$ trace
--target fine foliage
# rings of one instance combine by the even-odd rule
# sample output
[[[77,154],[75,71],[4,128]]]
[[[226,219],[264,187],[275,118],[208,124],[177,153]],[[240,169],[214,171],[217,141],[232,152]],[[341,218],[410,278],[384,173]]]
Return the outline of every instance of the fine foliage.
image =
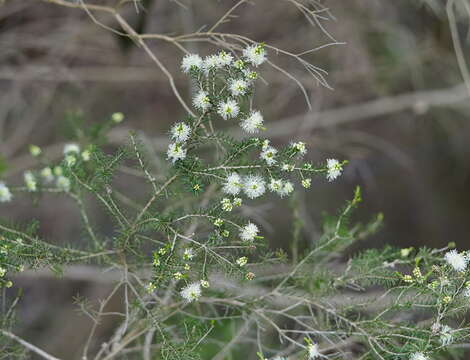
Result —
[[[452,250],[452,244],[442,249],[385,248],[367,250],[351,256],[352,246],[376,232],[383,221],[381,213],[366,224],[355,224],[350,217],[362,200],[359,188],[336,214],[325,216],[321,239],[294,253],[293,244],[298,244],[303,224],[296,211],[296,191],[311,188],[314,180],[333,183],[339,180],[348,161],[331,159],[316,164],[303,160],[308,146],[298,140],[278,148],[262,135],[266,126],[262,110],[254,107],[255,84],[270,53],[263,43],[252,43],[237,51],[222,50],[203,58],[196,54],[188,54],[182,59],[181,70],[191,79],[194,90],[192,106],[168,131],[169,143],[166,154],[150,155],[137,135],[130,133],[127,145],[114,152],[105,151],[107,131],[126,120],[123,114],[115,113],[96,127],[76,127],[77,141],[66,145],[60,162],[49,161],[38,146],[30,146],[30,154],[37,159],[37,167],[24,172],[24,183],[20,185],[0,183],[0,205],[28,196],[34,202],[51,201],[52,196],[69,198],[76,204],[83,228],[84,245],[68,244],[56,245],[38,235],[38,224],[12,224],[7,218],[0,221],[0,286],[13,292],[14,279],[19,273],[48,267],[65,276],[73,264],[92,265],[98,278],[106,272],[114,274],[113,288],[97,307],[82,298],[76,298],[76,305],[94,324],[81,353],[82,359],[278,359],[335,359],[426,360],[459,357],[470,333],[464,317],[469,308],[470,288],[469,255]],[[272,250],[261,226],[249,214],[253,204],[270,201],[278,196],[291,206],[294,219],[292,238],[286,239],[285,250]],[[20,297],[4,309],[0,321],[0,358],[27,358],[33,353],[47,359],[56,358],[14,335],[15,306]],[[96,330],[104,316],[119,319],[119,325],[108,340],[94,338]],[[116,180],[123,174],[136,176],[142,180],[145,197],[139,198]],[[94,221],[90,204],[98,203],[113,224],[112,230],[100,229]],[[109,314],[104,308],[115,294],[122,294],[123,312]],[[228,124],[238,124],[245,135],[242,139],[232,138],[226,130]]]

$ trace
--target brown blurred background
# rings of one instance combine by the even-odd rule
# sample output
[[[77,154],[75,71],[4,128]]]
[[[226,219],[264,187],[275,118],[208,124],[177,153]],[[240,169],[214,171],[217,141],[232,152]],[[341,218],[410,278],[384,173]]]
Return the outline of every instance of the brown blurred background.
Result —
[[[332,0],[324,2],[335,19],[323,23],[330,34],[345,45],[331,46],[307,55],[306,59],[329,72],[327,80],[333,90],[320,86],[296,61],[288,61],[271,50],[270,59],[301,79],[313,106],[310,112],[298,86],[283,74],[266,65],[261,71],[268,85],[261,83],[257,87],[256,106],[263,111],[274,144],[284,144],[299,137],[310,145],[309,158],[316,162],[332,157],[350,160],[344,176],[331,185],[322,179],[314,179],[311,191],[299,195],[306,241],[314,241],[321,231],[321,215],[323,211],[333,212],[349,198],[356,184],[363,188],[364,202],[356,219],[366,221],[379,211],[385,214],[385,228],[361,246],[395,245],[440,247],[454,240],[460,249],[469,249],[470,220],[469,99],[457,63],[444,1],[393,0]],[[119,110],[126,115],[126,121],[112,132],[110,150],[124,141],[128,130],[135,129],[155,152],[164,148],[163,139],[170,124],[184,116],[184,112],[171,91],[166,78],[144,52],[131,41],[118,36],[94,23],[85,12],[32,0],[9,0],[0,4],[0,154],[8,166],[2,180],[12,184],[20,183],[23,171],[34,164],[28,154],[28,144],[37,144],[51,154],[60,153],[62,144],[71,137],[66,119],[73,112],[81,112],[87,123],[99,122]],[[79,293],[96,299],[102,296],[100,286],[82,279],[72,281],[43,279],[38,283],[26,277],[19,281],[27,290],[19,312],[19,332],[53,353],[66,359],[74,358],[61,340],[50,342],[50,334],[67,336],[64,328],[76,328],[78,316],[70,299]],[[281,0],[258,0],[240,7],[231,22],[221,25],[220,31],[238,33],[296,53],[325,44],[331,40],[317,27],[310,25],[296,8]],[[133,5],[123,8],[122,15],[141,33],[178,34],[192,32],[212,24],[233,5],[234,1],[196,0],[192,1],[144,0],[138,13]],[[44,199],[32,208],[29,199],[18,198],[13,204],[0,205],[0,216],[21,222],[39,217],[41,234],[53,242],[80,242],[80,228],[73,203]],[[274,200],[251,209],[268,232],[273,247],[285,247],[291,233],[289,209],[280,201]],[[156,40],[147,43],[174,75],[178,87],[188,100],[190,95],[189,82],[178,69],[182,53],[170,44]],[[469,53],[468,18],[460,9],[457,13],[457,26],[465,56]],[[188,50],[205,54],[215,50],[205,43],[188,43]],[[110,225],[105,216],[97,213],[95,220],[106,234]],[[63,312],[59,325],[52,320],[51,306],[58,306]],[[113,28],[119,28],[112,18],[96,14],[98,20]],[[132,193],[133,184],[131,178],[123,181]]]

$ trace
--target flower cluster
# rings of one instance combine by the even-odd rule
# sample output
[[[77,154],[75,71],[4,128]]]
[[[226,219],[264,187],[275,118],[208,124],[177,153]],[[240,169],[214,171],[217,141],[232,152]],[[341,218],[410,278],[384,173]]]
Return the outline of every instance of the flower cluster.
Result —
[[[69,178],[65,176],[62,166],[58,165],[53,166],[52,165],[43,167],[39,170],[28,170],[23,173],[23,179],[26,191],[33,193],[37,192],[44,187],[53,184],[59,190],[65,192],[69,192],[71,187],[71,182]],[[90,160],[91,154],[90,150],[86,149],[82,152],[79,145],[75,143],[66,143],[63,148],[63,160],[66,166],[71,167],[75,166],[80,158],[84,163]],[[12,202],[13,196],[11,189],[4,182],[0,182],[0,203]],[[43,155],[42,149],[36,145],[30,145],[29,150],[32,156],[40,159]],[[122,113],[115,113],[113,116],[114,122],[118,122],[122,121],[123,117]],[[45,159],[41,159],[41,164],[46,163]]]
[[[55,166],[47,166],[36,172],[30,171],[26,171],[24,174],[24,179],[26,187],[29,191],[34,192],[38,190],[38,181],[43,186],[55,183],[56,188],[64,192],[70,192],[71,182],[68,177],[64,176],[64,172],[61,166],[57,165]],[[69,167],[75,166],[79,158],[85,162],[89,161],[91,154],[89,150],[80,151],[80,145],[73,143],[69,143],[64,145],[63,151],[65,164]]]
[[[250,100],[258,74],[255,69],[267,61],[267,53],[264,44],[251,44],[244,49],[238,58],[236,54],[225,51],[203,57],[196,54],[188,54],[182,59],[181,68],[183,72],[191,77],[195,84],[195,92],[192,103],[197,114],[190,114],[185,121],[180,121],[172,125],[169,136],[171,141],[167,150],[167,159],[175,166],[193,179],[192,189],[196,191],[200,189],[206,175],[212,182],[216,178],[224,195],[220,202],[220,209],[223,213],[210,217],[217,241],[229,238],[232,233],[231,225],[237,227],[240,240],[248,246],[256,239],[261,239],[259,227],[250,221],[245,225],[239,225],[225,217],[242,203],[241,194],[252,200],[259,198],[269,192],[285,197],[293,193],[296,187],[291,175],[298,175],[300,184],[305,188],[311,188],[311,175],[325,173],[329,182],[341,176],[344,164],[334,159],[328,159],[326,165],[318,168],[311,164],[302,162],[308,148],[304,142],[293,142],[282,148],[273,145],[270,140],[251,137],[265,130],[263,114],[258,110],[253,108]],[[240,142],[226,143],[214,130],[218,120],[220,123],[236,121],[248,137]],[[201,158],[200,145],[206,142],[215,140],[221,151],[227,153],[227,159],[223,163],[209,164],[209,160]],[[192,282],[181,291],[181,295],[188,301],[198,300],[200,293],[200,282]],[[187,275],[183,268],[172,273],[176,280],[186,279]],[[234,261],[240,268],[249,261],[243,256]],[[253,278],[254,274],[246,277]]]

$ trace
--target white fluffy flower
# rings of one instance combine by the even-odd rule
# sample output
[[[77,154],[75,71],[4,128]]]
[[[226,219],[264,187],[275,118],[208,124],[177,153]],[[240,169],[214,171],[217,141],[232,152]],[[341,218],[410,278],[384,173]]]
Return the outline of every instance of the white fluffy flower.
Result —
[[[228,66],[232,63],[233,59],[233,57],[231,54],[224,51],[220,51],[218,55],[218,66],[222,67],[223,66]]]
[[[308,352],[308,355],[309,359],[314,359],[321,356],[320,352],[319,351],[318,344],[309,344],[307,348]]]
[[[270,146],[269,146],[263,150],[260,155],[260,158],[266,161],[266,163],[270,166],[274,165],[277,161],[275,158],[276,155],[278,151],[274,148]]]
[[[279,179],[271,179],[270,183],[269,184],[269,189],[273,192],[275,192],[281,196],[281,197],[289,195],[294,189],[292,182],[288,181],[283,181]]]
[[[171,130],[171,138],[176,141],[179,142],[184,142],[188,140],[190,136],[191,132],[191,130],[189,126],[183,122],[179,122],[174,125]]]
[[[327,159],[327,178],[330,182],[334,180],[340,176],[342,172],[342,166],[337,159]]]
[[[288,172],[292,172],[294,170],[295,166],[291,164],[284,163],[281,165],[281,169],[284,171]]]
[[[184,288],[182,289],[180,293],[183,298],[188,302],[196,301],[200,298],[201,294],[201,289],[200,282],[195,282],[188,285]]]
[[[409,359],[412,360],[429,360],[429,358],[421,352],[416,352],[412,354],[411,355]]]
[[[12,195],[8,187],[2,182],[0,182],[0,202],[7,202],[11,201],[12,197]]]
[[[243,50],[243,54],[246,60],[254,66],[258,66],[265,62],[266,60],[266,52],[263,46],[261,45],[253,45],[249,46]]]
[[[70,143],[65,145],[63,151],[64,155],[66,155],[72,153],[80,153],[80,148],[78,144],[72,143]]]
[[[35,145],[30,145],[29,148],[30,152],[33,157],[37,157],[42,154],[42,150],[39,146]]]
[[[306,144],[303,142],[293,142],[295,143],[291,143],[291,148],[297,152],[295,153],[297,153],[302,156],[306,154],[307,150],[306,148]]]
[[[248,83],[245,80],[241,79],[231,79],[228,84],[229,90],[233,96],[238,96],[245,95],[247,91],[248,87]]]
[[[285,181],[279,193],[281,197],[289,195],[294,189],[294,188],[293,184],[289,181]]]
[[[67,192],[70,190],[70,186],[71,184],[70,179],[62,175],[57,177],[56,184],[57,188],[65,192]]]
[[[460,254],[455,250],[451,250],[445,254],[445,259],[448,264],[453,267],[454,270],[459,271],[464,271],[466,268],[468,263],[468,259],[464,254]]]
[[[168,159],[172,161],[174,163],[178,160],[183,160],[186,156],[186,150],[181,144],[175,143],[171,143],[168,147],[167,153]]]
[[[441,330],[440,340],[442,345],[445,346],[446,346],[450,345],[453,341],[452,328],[446,325],[444,325]]]
[[[86,150],[81,153],[81,158],[82,156],[83,161],[89,161],[91,157],[91,154],[89,150]]]
[[[263,117],[259,111],[252,111],[248,117],[241,122],[241,125],[242,129],[248,133],[257,133],[262,128],[263,120],[264,122]]]
[[[237,173],[233,172],[227,178],[223,188],[224,193],[230,194],[231,195],[235,195],[239,194],[243,186],[242,178]]]
[[[36,179],[34,175],[31,171],[26,171],[24,174],[24,179],[27,189],[31,192],[33,192],[37,190],[37,183]]]
[[[259,231],[258,227],[254,224],[250,222],[241,229],[239,234],[241,239],[244,241],[253,241],[257,235]]]
[[[44,181],[47,183],[52,182],[54,178],[54,176],[50,167],[46,167],[42,169],[40,173],[41,177],[43,177]]]
[[[258,175],[250,175],[244,178],[244,184],[243,188],[246,195],[251,199],[257,198],[265,193],[265,183],[262,177]]]
[[[75,165],[77,161],[77,160],[74,154],[73,153],[69,153],[69,154],[65,156],[65,161],[67,165],[71,167]]]
[[[203,90],[200,90],[196,95],[193,100],[193,105],[198,109],[203,111],[207,111],[211,106],[210,97],[209,99],[208,93]]]
[[[225,120],[232,118],[234,118],[238,115],[239,111],[239,107],[237,103],[237,102],[232,99],[228,99],[228,100],[224,102],[220,102],[218,106],[218,114]]]
[[[122,122],[123,121],[125,117],[123,113],[121,112],[116,112],[111,115],[111,120],[115,123],[117,124]]]
[[[282,180],[278,179],[276,179],[272,178],[268,186],[271,191],[273,192],[280,193],[283,187],[283,183]]]
[[[220,60],[218,56],[216,55],[209,55],[211,56],[207,56],[203,61],[202,67],[206,75],[212,70],[214,70],[220,67]]]
[[[262,149],[264,150],[268,148],[270,143],[270,140],[269,139],[265,139],[264,141],[263,139],[262,145]]]
[[[198,70],[202,68],[203,62],[202,58],[199,55],[195,54],[188,54],[183,58],[182,62],[181,67],[184,73],[189,73],[191,69],[196,69]]]

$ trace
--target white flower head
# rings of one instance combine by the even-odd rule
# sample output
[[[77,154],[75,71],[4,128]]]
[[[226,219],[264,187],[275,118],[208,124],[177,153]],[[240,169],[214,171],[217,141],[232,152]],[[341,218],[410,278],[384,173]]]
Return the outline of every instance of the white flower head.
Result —
[[[269,139],[265,139],[265,141],[264,139],[261,145],[263,150],[265,150],[269,147],[270,141]]]
[[[227,101],[219,103],[218,108],[218,114],[225,120],[232,118],[234,118],[238,115],[239,111],[239,107],[236,101],[232,99],[228,99]]]
[[[259,44],[257,45],[253,45],[249,46],[243,50],[243,55],[247,61],[253,65],[254,66],[258,66],[265,62],[266,60],[266,52],[263,45]]]
[[[250,222],[241,229],[239,234],[241,239],[244,241],[253,241],[256,237],[257,236],[259,231],[258,227],[254,224]]]
[[[223,192],[227,194],[234,195],[238,195],[243,187],[243,182],[241,176],[234,172],[227,177],[223,188]]]
[[[183,58],[182,62],[181,67],[184,73],[189,73],[191,69],[195,70],[199,70],[201,69],[203,65],[203,61],[201,57],[199,55],[195,54],[188,54]]]
[[[202,67],[204,71],[205,74],[208,75],[210,71],[214,70],[220,67],[221,64],[220,61],[219,57],[216,55],[209,55],[211,56],[207,56],[203,61]]]
[[[5,202],[9,202],[11,201],[13,196],[12,195],[8,187],[2,182],[0,182],[0,202],[5,203]]]
[[[231,64],[233,60],[233,56],[231,54],[224,51],[220,51],[218,54],[218,65],[219,67],[232,65]]]
[[[37,157],[42,154],[42,150],[39,146],[35,145],[30,145],[29,148],[30,152],[33,157]]]
[[[291,148],[298,154],[302,156],[306,154],[307,150],[306,148],[306,144],[303,142],[293,142],[295,143],[291,143]]]
[[[67,165],[71,167],[75,165],[77,160],[74,153],[68,153],[65,157],[65,161]]]
[[[56,180],[56,184],[57,188],[65,192],[68,192],[70,189],[71,184],[70,179],[66,177],[61,175],[62,176],[58,176]]]
[[[91,154],[89,150],[86,150],[82,152],[81,155],[82,158],[85,162],[90,160],[91,156]]]
[[[342,166],[337,159],[327,159],[327,178],[330,182],[334,180],[340,176],[342,172]]]
[[[443,346],[447,346],[451,344],[453,341],[452,328],[446,325],[444,325],[441,329],[440,341]]]
[[[445,254],[445,259],[446,261],[454,270],[459,271],[465,271],[467,267],[468,262],[468,258],[463,254],[459,254],[455,249],[450,251]]]
[[[55,166],[53,170],[54,175],[59,176],[63,174],[63,172],[62,167],[58,166]]]
[[[186,150],[181,144],[175,143],[173,143],[168,146],[167,155],[168,159],[172,161],[174,163],[179,160],[185,159],[186,157]]]
[[[274,165],[277,161],[275,158],[276,155],[278,151],[274,148],[270,146],[269,146],[263,150],[260,155],[260,158],[266,161],[266,163],[270,166]]]
[[[281,197],[289,195],[294,190],[294,186],[293,186],[292,182],[288,181],[285,181],[279,193]]]
[[[76,154],[80,153],[80,147],[78,144],[74,143],[70,143],[65,145],[63,151],[64,155],[70,154],[72,153],[76,153]]]
[[[314,343],[312,345],[312,343],[308,345],[307,349],[308,351],[308,355],[309,359],[314,359],[321,356],[320,352],[319,351],[318,344]]]
[[[34,175],[31,171],[26,171],[24,174],[24,180],[28,191],[33,192],[37,190],[37,183],[36,179]]]
[[[252,134],[255,133],[259,132],[259,130],[263,128],[262,126],[264,121],[263,117],[259,111],[252,111],[249,116],[242,121],[241,124],[242,129],[248,133]]]
[[[265,183],[262,177],[258,175],[249,175],[245,177],[244,182],[243,181],[244,186],[243,188],[246,195],[251,199],[257,198],[265,193]]]
[[[183,298],[188,302],[196,301],[200,298],[201,294],[201,287],[200,282],[195,282],[186,286],[186,287],[182,289],[180,293]]]
[[[234,198],[232,203],[233,205],[238,207],[242,205],[242,199],[237,197],[238,198]]]
[[[117,124],[122,122],[123,121],[125,116],[124,115],[122,112],[116,112],[111,115],[111,120],[115,123]]]
[[[231,79],[229,82],[228,86],[230,93],[234,96],[241,96],[246,94],[249,85],[245,80],[241,79]]]
[[[283,171],[290,172],[294,171],[295,166],[292,164],[283,163],[281,166],[281,168]]]
[[[212,105],[210,101],[210,99],[207,92],[203,90],[200,90],[196,95],[193,100],[193,105],[198,109],[202,111],[207,111]]]
[[[276,179],[272,178],[268,186],[271,191],[273,192],[280,193],[283,187],[283,183],[282,180],[278,179]]]
[[[191,132],[191,128],[186,124],[183,122],[179,122],[174,125],[171,130],[171,138],[176,141],[179,142],[184,142],[188,140],[190,136]]]
[[[410,360],[429,360],[429,358],[421,352],[416,352],[412,354],[411,355],[409,359]]]
[[[46,183],[49,183],[53,181],[54,177],[52,170],[50,167],[46,167],[42,169],[40,173],[41,177],[43,178]]]

